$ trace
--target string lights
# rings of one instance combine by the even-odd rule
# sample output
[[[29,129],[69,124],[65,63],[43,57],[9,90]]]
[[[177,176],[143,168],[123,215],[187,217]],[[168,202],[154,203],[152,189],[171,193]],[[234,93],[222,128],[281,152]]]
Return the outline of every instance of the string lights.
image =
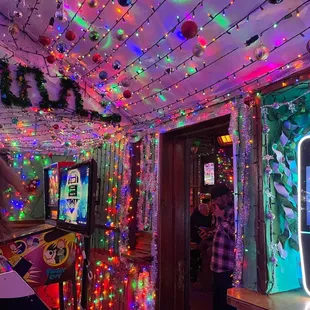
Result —
[[[260,60],[253,60],[251,58],[249,63],[244,65],[232,73],[221,79],[213,83],[208,85],[200,90],[196,90],[192,93],[189,92],[187,96],[181,98],[167,105],[165,105],[159,108],[153,109],[151,111],[139,114],[132,115],[133,118],[141,118],[149,114],[151,114],[160,110],[164,110],[165,108],[169,109],[176,104],[180,102],[184,102],[187,99],[193,96],[203,92],[207,89],[211,89],[211,88],[228,79],[233,77],[240,72],[251,66],[255,63],[259,61]],[[284,46],[296,38],[300,36],[305,32],[310,29],[310,27],[307,27],[302,31],[288,39],[283,40],[279,46],[275,46],[274,48],[270,50],[270,54],[279,49],[279,48]]]
[[[98,163],[100,190],[96,211],[96,218],[99,223],[92,240],[91,266],[94,276],[90,281],[89,309],[118,309],[126,307],[136,309],[155,309],[156,287],[158,272],[158,250],[157,237],[158,215],[158,195],[159,133],[193,123],[232,113],[230,128],[230,133],[238,150],[238,172],[233,181],[231,157],[222,149],[218,151],[217,162],[219,179],[231,186],[235,180],[238,184],[238,195],[236,241],[236,267],[234,275],[234,286],[240,286],[246,248],[245,229],[249,216],[250,205],[249,192],[251,140],[251,108],[241,102],[242,97],[260,86],[260,81],[281,69],[287,74],[294,62],[303,60],[306,54],[299,50],[288,56],[292,60],[283,65],[280,60],[275,64],[271,63],[268,71],[258,71],[241,82],[235,79],[240,78],[262,60],[300,36],[304,36],[309,27],[300,32],[298,27],[294,30],[295,36],[285,37],[270,50],[261,41],[253,53],[257,59],[250,57],[236,64],[237,70],[225,69],[216,81],[209,79],[193,87],[186,84],[205,74],[207,68],[233,57],[236,52],[254,45],[265,33],[278,30],[288,19],[302,16],[302,10],[310,1],[306,1],[277,21],[272,20],[265,29],[261,30],[244,42],[238,42],[238,38],[244,38],[242,31],[254,19],[252,15],[267,11],[270,1],[266,0],[253,9],[249,6],[234,19],[230,15],[232,5],[236,6],[238,1],[230,1],[217,12],[212,12],[202,1],[186,6],[186,12],[178,6],[176,20],[167,14],[167,21],[161,20],[163,29],[157,27],[156,18],[172,7],[171,1],[162,0],[152,6],[141,1],[131,1],[128,9],[122,9],[124,2],[108,0],[103,4],[95,0],[85,0],[77,3],[77,9],[71,10],[68,3],[57,1],[57,11],[47,17],[45,31],[36,32],[34,19],[39,2],[35,1],[24,24],[18,25],[21,34],[10,24],[9,36],[3,36],[3,45],[9,52],[6,58],[33,58],[25,63],[38,63],[38,67],[46,69],[46,75],[28,66],[19,66],[17,77],[19,91],[11,90],[11,78],[5,68],[1,68],[1,87],[2,103],[7,106],[0,109],[0,142],[19,152],[13,155],[13,166],[31,191],[26,202],[9,190],[6,194],[11,203],[6,215],[12,220],[26,219],[39,190],[40,179],[37,175],[36,162],[45,166],[51,162],[50,154],[74,155],[74,159],[80,161],[95,158]],[[62,83],[80,85],[78,90],[71,87],[75,96],[75,105],[80,107],[83,92],[87,92],[101,105],[89,104],[96,110],[100,110],[104,116],[114,110],[114,106],[126,116],[122,123],[113,121],[108,124],[100,124],[89,112],[77,117],[67,104],[71,95],[68,87],[61,91],[60,99],[55,104],[64,109],[59,113],[52,110],[58,108],[50,105],[49,95],[42,80],[62,75]],[[152,261],[137,263],[132,256],[131,240],[132,226],[137,222],[137,229],[152,234],[151,253]],[[78,295],[80,291],[82,270],[82,240],[77,237],[77,251],[76,270]],[[29,73],[33,75],[40,97],[38,107],[32,107],[32,94],[26,90],[32,85],[28,80]],[[36,34],[41,33],[50,39],[36,50],[36,42],[29,33],[31,19],[34,25],[31,29]],[[68,310],[73,308],[70,286],[66,285],[65,303]],[[234,31],[239,31],[236,42],[219,47],[220,42],[230,38]],[[190,22],[197,31],[184,35],[182,29],[185,22]],[[205,99],[187,105],[187,100],[201,94]],[[210,62],[203,58],[209,52],[214,56]],[[136,148],[140,148],[141,160],[136,160]],[[132,81],[133,89],[121,94],[122,88],[129,88]],[[272,263],[276,264],[275,249],[270,258]],[[294,112],[295,104],[291,102],[286,106]],[[20,103],[20,108],[10,107],[14,101]],[[269,211],[267,215],[272,225],[274,217]],[[270,155],[266,160],[268,170],[272,159]],[[135,176],[131,170],[134,162],[137,167]],[[163,97],[168,90],[174,98]],[[23,23],[16,16],[13,23]],[[132,94],[141,96],[129,101]],[[24,42],[32,43],[31,51]],[[218,50],[222,50],[224,54],[218,56]],[[193,46],[198,48],[198,52],[193,51]],[[55,86],[49,82],[50,89]],[[273,239],[271,247],[276,245]],[[134,187],[137,193],[131,192]]]
[[[162,94],[165,91],[171,91],[172,88],[180,84],[180,83],[197,74],[226,57],[230,56],[241,47],[238,47],[233,49],[211,62],[207,65],[203,61],[203,67],[199,69],[196,66],[194,71],[189,74],[187,72],[183,78],[164,88],[159,90],[148,96],[146,96],[139,100],[134,102],[130,102],[126,104],[125,108],[132,105],[136,105],[150,98],[158,97],[158,94]],[[246,46],[249,46],[255,42],[260,37],[271,29],[273,29],[273,26],[269,26],[260,33],[260,36],[256,35],[254,36],[245,43]],[[158,81],[161,82],[161,78],[167,74],[166,72],[159,77],[155,79],[151,79],[151,81],[142,87],[134,91],[134,93],[138,94],[145,88],[149,89],[150,85]],[[216,42],[224,35],[228,33],[231,34],[230,31],[236,27],[232,25],[230,28],[219,35],[210,42],[203,48],[207,48]],[[175,70],[178,70],[179,67],[183,66],[194,57],[190,56],[181,63],[174,67]],[[275,23],[278,25],[286,19],[287,14],[280,19]],[[291,11],[291,13],[294,12],[305,5],[303,2],[298,8]],[[253,13],[260,8],[255,9],[249,14],[253,14]],[[247,18],[245,17],[238,22],[239,23]],[[125,97],[121,97],[117,99],[120,100]],[[131,78],[135,78],[137,75],[135,76]]]
[[[5,194],[5,195],[9,202],[9,209],[4,209],[3,211],[6,217],[11,221],[15,221],[28,219],[41,218],[43,214],[35,214],[39,198],[42,194],[42,181],[40,178],[42,177],[40,172],[43,168],[51,163],[51,158],[45,155],[29,153],[17,153],[12,153],[10,157],[10,165],[13,169],[21,178],[23,186],[27,188],[28,196],[23,198],[19,193],[14,191],[12,187],[9,187]]]

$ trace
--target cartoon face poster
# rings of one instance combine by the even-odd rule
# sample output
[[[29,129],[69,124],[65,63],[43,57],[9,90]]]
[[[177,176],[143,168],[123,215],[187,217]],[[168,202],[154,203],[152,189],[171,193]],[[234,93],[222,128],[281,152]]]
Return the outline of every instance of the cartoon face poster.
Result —
[[[65,222],[77,225],[86,225],[87,223],[88,194],[89,186],[89,166],[81,166],[80,168],[64,170],[61,176],[60,189],[59,216],[59,220],[65,221]]]
[[[22,271],[24,279],[32,286],[38,286],[65,281],[72,279],[74,271],[75,253],[75,234],[70,233],[49,242],[45,242],[45,235],[50,232],[45,232],[29,236],[27,236],[17,240],[0,245],[0,255],[4,255],[8,260],[15,270]]]

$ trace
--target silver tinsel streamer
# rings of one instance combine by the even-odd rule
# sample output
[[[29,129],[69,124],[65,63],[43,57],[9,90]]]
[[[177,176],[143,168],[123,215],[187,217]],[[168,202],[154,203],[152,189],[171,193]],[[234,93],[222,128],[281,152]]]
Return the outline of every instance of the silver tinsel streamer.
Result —
[[[275,277],[276,257],[277,247],[274,240],[274,217],[270,216],[269,218],[270,224],[270,244],[269,249],[271,254],[270,261],[272,264],[272,270],[271,285],[270,289],[274,286],[276,278]],[[269,191],[266,196],[268,198],[266,202],[267,206],[267,214],[272,214],[272,199],[274,199],[274,196],[272,195],[271,188],[271,176],[270,174],[266,174],[267,180],[267,186],[268,190],[265,192]],[[266,131],[262,134],[264,134],[266,149],[266,156],[264,157],[267,163],[267,166],[270,166],[269,162],[273,157],[273,156],[269,154],[269,135],[268,131]],[[268,115],[267,107],[262,107],[261,111],[262,115],[263,125],[266,129],[268,125],[267,120],[267,113]]]
[[[249,219],[250,207],[249,173],[249,166],[250,162],[252,145],[251,144],[251,108],[242,103],[235,102],[231,117],[229,132],[232,137],[234,145],[238,148],[237,152],[239,153],[238,160],[238,167],[242,168],[237,170],[239,174],[235,177],[238,183],[238,203],[236,207],[236,215],[237,220],[236,227],[236,253],[235,259],[236,263],[234,273],[234,286],[238,287],[241,283],[243,271],[244,251],[245,251],[244,240],[244,231]]]

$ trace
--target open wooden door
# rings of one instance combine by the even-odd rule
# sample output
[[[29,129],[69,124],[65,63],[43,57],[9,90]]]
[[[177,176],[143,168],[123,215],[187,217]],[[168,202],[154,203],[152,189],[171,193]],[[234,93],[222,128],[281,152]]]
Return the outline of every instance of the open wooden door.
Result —
[[[190,235],[189,230],[190,226],[189,207],[190,209],[189,196],[189,156],[190,156],[188,144],[186,138],[180,139],[173,131],[172,133],[164,134],[161,139],[160,168],[160,197],[158,241],[159,255],[158,263],[159,269],[159,293],[157,307],[158,309],[181,310],[189,309],[189,296],[190,270],[189,253]]]

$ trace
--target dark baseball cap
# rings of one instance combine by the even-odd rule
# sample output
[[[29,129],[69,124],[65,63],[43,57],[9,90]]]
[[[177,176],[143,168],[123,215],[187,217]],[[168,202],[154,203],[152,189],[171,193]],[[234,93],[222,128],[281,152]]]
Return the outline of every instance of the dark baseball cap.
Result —
[[[211,189],[211,197],[212,199],[216,199],[217,198],[225,195],[232,191],[224,184],[218,183],[220,184],[215,184]]]

